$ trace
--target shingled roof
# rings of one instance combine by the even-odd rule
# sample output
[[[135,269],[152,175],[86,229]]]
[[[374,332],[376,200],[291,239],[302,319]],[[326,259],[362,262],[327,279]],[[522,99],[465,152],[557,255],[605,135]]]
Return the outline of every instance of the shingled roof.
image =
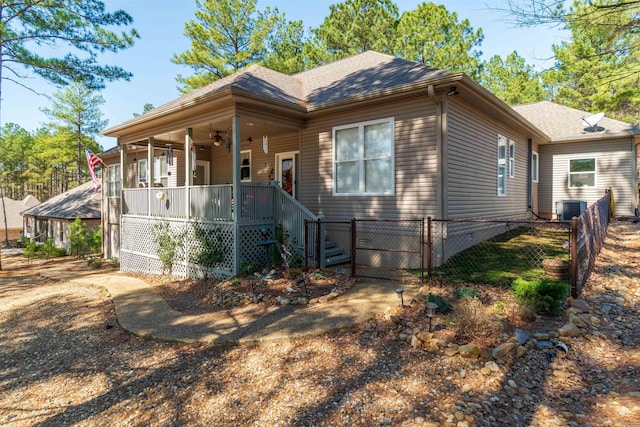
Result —
[[[461,76],[454,73],[372,51],[368,51],[363,53],[327,64],[298,74],[288,75],[258,65],[254,65],[189,93],[118,125],[104,130],[102,134],[110,134],[114,129],[130,126],[216,97],[228,92],[241,93],[256,98],[260,98],[304,111],[311,111],[336,103],[343,103],[355,98],[362,98],[405,86],[429,82],[443,78]]]
[[[5,222],[4,214],[6,211],[6,218],[7,228],[11,229],[14,228],[23,228],[23,219],[20,213],[26,209],[36,206],[39,202],[33,195],[28,195],[22,200],[16,200],[6,197],[2,197],[3,209],[0,209],[0,226],[4,228]]]
[[[101,192],[95,192],[93,183],[90,181],[52,198],[36,206],[21,212],[24,216],[32,216],[72,220],[78,217],[82,219],[101,219]]]
[[[549,136],[552,142],[565,142],[578,140],[597,139],[608,137],[616,138],[640,134],[640,127],[605,117],[598,122],[598,128],[604,128],[596,132],[587,130],[582,119],[593,114],[585,111],[575,109],[546,101],[519,105],[512,107],[522,116]]]

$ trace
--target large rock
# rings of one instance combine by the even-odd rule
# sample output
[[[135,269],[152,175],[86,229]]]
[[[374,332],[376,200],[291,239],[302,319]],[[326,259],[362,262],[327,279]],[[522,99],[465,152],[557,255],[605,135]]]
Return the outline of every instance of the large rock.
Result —
[[[476,345],[472,343],[468,343],[470,344],[463,345],[458,348],[459,353],[461,357],[469,359],[478,359],[480,356],[480,352],[481,352],[480,348]]]
[[[570,323],[579,327],[585,328],[587,327],[587,323],[577,315],[575,314],[570,314],[569,317],[569,323]]]
[[[530,337],[530,333],[526,330],[518,328],[516,329],[515,330],[514,337],[517,342],[522,345],[523,345],[527,342]]]
[[[492,357],[497,360],[502,359],[514,349],[517,344],[514,342],[507,342],[500,345],[493,349],[492,353]]]
[[[578,327],[575,325],[571,323],[567,323],[558,330],[558,333],[560,337],[576,337],[580,335],[580,331]]]
[[[586,301],[582,299],[572,299],[570,302],[570,306],[578,309],[582,311],[583,312],[589,312],[590,310],[588,305]]]

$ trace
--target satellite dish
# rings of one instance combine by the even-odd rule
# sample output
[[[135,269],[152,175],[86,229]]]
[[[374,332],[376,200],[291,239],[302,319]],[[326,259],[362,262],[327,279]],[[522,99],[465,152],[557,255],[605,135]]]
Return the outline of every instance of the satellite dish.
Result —
[[[603,131],[605,127],[598,127],[598,123],[603,117],[604,119],[605,112],[600,112],[600,113],[582,118],[582,121],[585,127],[584,130],[586,132],[596,132]]]

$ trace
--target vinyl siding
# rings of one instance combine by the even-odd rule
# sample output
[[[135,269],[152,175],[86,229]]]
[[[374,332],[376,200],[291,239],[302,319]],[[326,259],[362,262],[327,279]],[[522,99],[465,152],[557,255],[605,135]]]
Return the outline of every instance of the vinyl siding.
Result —
[[[257,133],[253,138],[253,142],[249,143],[245,141],[241,146],[241,151],[251,150],[251,184],[267,184],[275,178],[275,154],[284,152],[299,151],[299,134],[297,130],[290,133],[282,135],[269,135],[268,142],[268,153],[264,153],[263,146],[262,135]],[[211,167],[212,171],[212,184],[218,185],[223,184],[232,184],[232,152],[227,152],[226,147],[222,146],[213,148],[213,159]]]
[[[530,178],[528,168],[528,151],[527,136],[503,125],[488,115],[473,108],[458,100],[448,102],[447,111],[447,169],[446,182],[447,218],[452,219],[476,218],[489,219],[520,219],[526,216],[528,207],[527,183]],[[515,173],[513,178],[507,177],[507,185],[506,196],[497,196],[497,140],[498,134],[515,141]]]
[[[436,104],[425,97],[398,102],[383,104],[338,115],[330,115],[310,120],[306,129],[302,132],[301,159],[303,176],[301,186],[301,200],[311,211],[325,216],[327,220],[343,220],[355,217],[364,218],[422,218],[436,213],[436,190],[437,168],[436,143]],[[395,195],[383,196],[335,196],[331,193],[333,188],[332,141],[332,129],[336,126],[352,124],[391,117],[394,117]]]
[[[555,202],[565,200],[585,200],[589,206],[602,197],[607,188],[612,187],[615,203],[615,215],[632,215],[634,211],[634,187],[633,150],[631,139],[617,140],[603,140],[590,142],[562,143],[541,146],[539,150],[540,156],[540,192],[539,199],[541,212],[549,214],[555,214]],[[568,175],[569,159],[589,158],[596,157],[596,188],[568,188]]]

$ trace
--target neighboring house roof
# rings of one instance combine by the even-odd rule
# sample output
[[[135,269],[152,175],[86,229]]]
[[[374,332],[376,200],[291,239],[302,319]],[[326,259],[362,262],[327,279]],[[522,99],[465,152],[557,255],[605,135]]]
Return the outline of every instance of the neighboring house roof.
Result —
[[[605,117],[597,123],[598,131],[590,131],[582,119],[594,114],[546,101],[532,103],[514,106],[513,108],[526,119],[547,134],[552,142],[566,142],[582,140],[627,137],[633,135],[640,134],[640,127]]]
[[[26,209],[33,207],[40,203],[33,195],[28,195],[22,200],[15,200],[5,197],[0,200],[4,205],[4,210],[0,205],[0,227],[4,228],[5,222],[4,215],[6,211],[7,227],[8,229],[17,228],[23,228],[23,219],[20,213]]]
[[[52,198],[36,206],[21,212],[24,216],[33,216],[73,220],[78,217],[82,219],[97,219],[101,218],[101,192],[95,192],[93,182],[90,181]]]

